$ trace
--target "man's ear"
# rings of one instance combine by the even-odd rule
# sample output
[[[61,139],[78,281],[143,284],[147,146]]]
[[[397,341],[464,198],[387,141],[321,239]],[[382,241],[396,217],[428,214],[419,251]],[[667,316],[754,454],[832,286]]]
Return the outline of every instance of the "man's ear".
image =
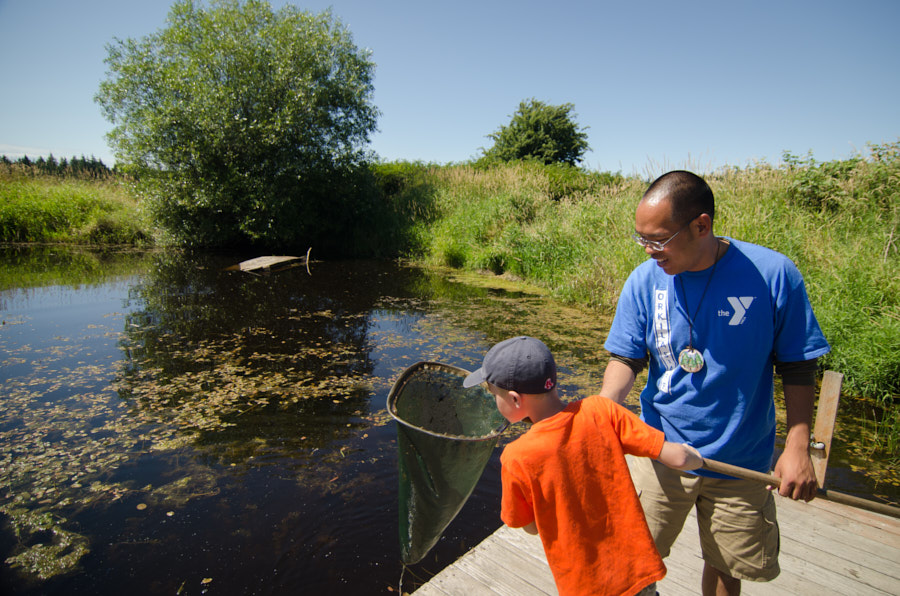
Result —
[[[697,236],[702,237],[712,232],[712,220],[708,213],[703,213],[694,220],[694,224]]]

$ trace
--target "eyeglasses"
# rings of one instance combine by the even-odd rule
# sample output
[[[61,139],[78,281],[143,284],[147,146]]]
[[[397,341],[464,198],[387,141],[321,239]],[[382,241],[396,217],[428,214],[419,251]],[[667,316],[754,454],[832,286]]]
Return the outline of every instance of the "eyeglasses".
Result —
[[[691,219],[682,227],[665,241],[660,241],[650,240],[636,233],[632,234],[632,236],[636,243],[645,248],[649,248],[655,252],[659,252],[664,250],[665,246],[670,242],[691,224],[699,215]]]

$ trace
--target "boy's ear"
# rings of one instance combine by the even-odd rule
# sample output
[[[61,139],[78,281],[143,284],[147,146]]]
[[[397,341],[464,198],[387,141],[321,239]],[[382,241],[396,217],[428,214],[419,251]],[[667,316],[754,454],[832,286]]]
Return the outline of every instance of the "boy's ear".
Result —
[[[521,394],[515,391],[510,390],[508,393],[509,398],[511,399],[517,408],[521,407],[523,399]]]

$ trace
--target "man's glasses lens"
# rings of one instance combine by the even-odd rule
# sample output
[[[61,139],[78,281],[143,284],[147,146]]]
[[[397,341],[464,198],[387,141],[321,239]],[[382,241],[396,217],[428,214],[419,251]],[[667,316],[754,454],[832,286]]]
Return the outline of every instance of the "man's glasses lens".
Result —
[[[644,248],[649,248],[654,251],[663,251],[665,244],[660,242],[646,239],[636,233],[631,235],[637,244]]]
[[[643,237],[636,233],[632,234],[632,236],[636,243],[645,248],[649,248],[656,252],[662,251],[669,242],[670,242],[692,223],[696,218],[703,214],[701,214],[692,218],[683,226],[671,236],[667,239],[663,241],[650,240]]]

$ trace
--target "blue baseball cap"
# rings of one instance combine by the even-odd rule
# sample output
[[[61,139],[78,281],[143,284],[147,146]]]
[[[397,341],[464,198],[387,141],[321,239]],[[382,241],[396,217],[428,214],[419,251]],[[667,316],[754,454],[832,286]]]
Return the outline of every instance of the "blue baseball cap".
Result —
[[[519,336],[502,341],[491,348],[484,357],[482,367],[468,375],[463,382],[464,387],[469,388],[486,381],[502,389],[527,394],[543,394],[554,388],[557,383],[557,371],[555,361],[549,348],[540,340],[525,336]]]

